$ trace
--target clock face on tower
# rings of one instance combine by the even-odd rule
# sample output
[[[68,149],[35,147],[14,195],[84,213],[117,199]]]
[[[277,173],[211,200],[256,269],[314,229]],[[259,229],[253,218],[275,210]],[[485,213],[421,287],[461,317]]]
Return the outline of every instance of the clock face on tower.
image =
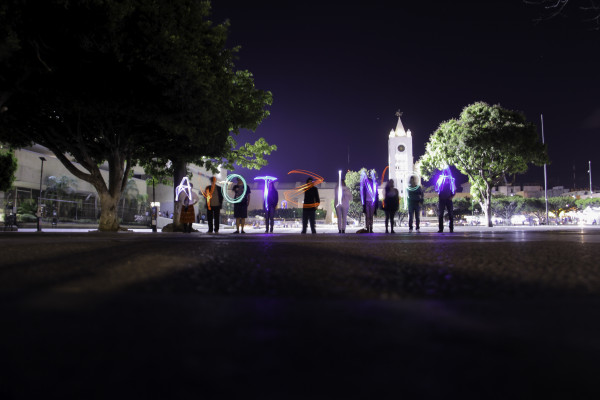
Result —
[[[405,146],[401,144],[397,147],[397,148],[399,152],[401,152],[405,151]]]

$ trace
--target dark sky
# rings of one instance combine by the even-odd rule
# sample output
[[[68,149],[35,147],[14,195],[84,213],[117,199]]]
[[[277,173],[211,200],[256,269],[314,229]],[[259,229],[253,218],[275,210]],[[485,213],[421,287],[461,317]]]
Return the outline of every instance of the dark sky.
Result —
[[[381,173],[387,164],[387,141],[390,130],[396,126],[395,111],[401,109],[404,127],[412,131],[415,161],[423,154],[429,135],[445,120],[458,117],[463,107],[476,101],[483,101],[523,112],[533,122],[540,126],[540,114],[544,114],[544,130],[552,164],[548,166],[549,185],[573,186],[573,164],[578,187],[589,187],[588,161],[592,160],[592,174],[600,181],[600,59],[600,33],[572,9],[565,16],[538,23],[534,21],[542,9],[524,4],[521,0],[435,1],[372,1],[356,3],[334,1],[312,2],[218,0],[213,3],[213,21],[230,20],[230,46],[241,45],[237,67],[252,71],[257,87],[273,92],[274,100],[270,115],[254,134],[240,134],[240,141],[249,141],[261,136],[279,148],[269,158],[269,165],[259,172],[238,170],[249,177],[267,174],[291,181],[304,179],[297,175],[290,179],[286,175],[291,169],[307,169],[335,182],[338,169],[374,168]],[[543,168],[533,167],[527,175],[519,179],[523,183],[543,183]]]

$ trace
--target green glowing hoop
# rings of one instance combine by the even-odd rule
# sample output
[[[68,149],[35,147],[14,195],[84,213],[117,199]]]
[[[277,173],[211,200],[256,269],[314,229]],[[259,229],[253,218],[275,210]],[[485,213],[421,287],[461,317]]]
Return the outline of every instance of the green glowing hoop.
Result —
[[[245,180],[241,175],[235,174],[230,174],[225,181],[225,184],[221,187],[223,196],[228,202],[233,203],[237,203],[241,202],[243,198],[244,198],[247,191],[247,185]],[[227,188],[229,184],[233,178],[237,178],[242,180],[244,187],[244,189],[242,195],[234,199],[227,192]]]

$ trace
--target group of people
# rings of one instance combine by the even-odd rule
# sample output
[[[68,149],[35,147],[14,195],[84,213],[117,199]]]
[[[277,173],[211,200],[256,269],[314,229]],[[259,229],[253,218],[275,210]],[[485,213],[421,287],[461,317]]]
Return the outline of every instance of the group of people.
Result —
[[[220,186],[216,185],[216,177],[211,177],[211,184],[206,187],[203,194],[206,198],[206,213],[208,225],[208,233],[218,233],[220,225],[220,211],[223,204],[223,196]],[[304,192],[304,200],[302,216],[302,234],[306,234],[310,225],[311,233],[316,234],[316,211],[320,204],[319,190],[314,184],[314,179],[310,177],[306,180],[307,188]],[[251,193],[250,187],[246,186],[242,179],[238,178],[236,183],[231,189],[234,195],[234,215],[236,229],[233,234],[245,233],[244,228],[247,216]],[[409,231],[413,232],[413,222],[417,232],[420,230],[420,214],[424,199],[424,193],[415,176],[411,176],[407,189],[407,202],[409,218]],[[373,233],[373,219],[379,204],[374,178],[367,178],[361,182],[361,193],[363,193],[363,212],[365,216],[365,233]],[[345,234],[348,213],[353,194],[342,179],[335,187],[335,197],[334,201],[339,233]],[[381,203],[381,207],[385,213],[385,233],[394,233],[395,216],[398,211],[400,202],[399,193],[394,186],[394,180],[390,179],[386,185],[384,198]],[[265,217],[265,233],[273,233],[275,211],[279,202],[279,195],[273,181],[267,181],[267,196],[263,202],[263,209]],[[180,222],[184,225],[184,232],[192,232],[192,223],[195,219],[194,206],[199,200],[199,196],[190,190],[191,197],[183,190],[179,196],[178,200],[181,204]],[[439,232],[443,232],[444,226],[443,221],[445,209],[449,217],[449,230],[453,233],[453,208],[452,199],[455,193],[449,185],[440,185],[439,190]]]

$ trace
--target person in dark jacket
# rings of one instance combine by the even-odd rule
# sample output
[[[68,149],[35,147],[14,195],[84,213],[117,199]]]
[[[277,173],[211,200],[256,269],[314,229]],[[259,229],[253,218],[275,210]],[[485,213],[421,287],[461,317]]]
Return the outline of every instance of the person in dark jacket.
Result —
[[[234,192],[234,199],[237,199],[244,195],[240,202],[234,203],[234,217],[236,221],[236,231],[233,233],[240,233],[240,226],[241,228],[241,233],[244,234],[245,219],[247,218],[248,210],[248,205],[250,201],[250,194],[251,192],[250,187],[246,187],[246,190],[244,194],[244,183],[242,179],[238,178],[237,183],[232,189]]]
[[[273,233],[275,211],[277,207],[279,201],[278,192],[275,188],[274,181],[269,181],[267,186],[268,188],[267,199],[263,203],[263,207],[265,214],[265,233],[268,233],[270,228],[270,233]]]
[[[361,175],[361,197],[363,204],[363,211],[365,215],[365,230],[369,233],[373,233],[373,221],[379,204],[378,193],[374,173],[372,173],[372,178],[368,178],[364,171]]]
[[[394,180],[390,179],[387,183],[385,189],[385,197],[383,203],[383,209],[385,213],[385,233],[389,233],[388,228],[388,223],[390,223],[391,233],[395,233],[394,228],[394,219],[395,215],[398,210],[399,206],[399,194],[398,190],[394,186]]]
[[[309,187],[306,191],[304,195],[304,200],[302,218],[302,229],[301,233],[304,234],[306,233],[308,222],[310,221],[311,232],[316,235],[316,230],[315,226],[316,222],[316,210],[320,203],[319,193],[317,188],[313,185],[313,178],[309,177],[306,182]]]
[[[420,214],[421,206],[423,202],[423,191],[420,185],[417,184],[417,179],[415,176],[411,176],[409,180],[409,184],[407,189],[408,199],[409,227],[409,232],[413,231],[413,217],[416,224],[416,231],[419,232],[420,228]]]
[[[216,185],[216,177],[211,177],[211,185],[207,186],[203,194],[206,198],[207,215],[208,223],[208,233],[218,233],[220,224],[220,212],[223,202],[223,195],[220,186]]]
[[[439,197],[438,210],[439,228],[438,233],[442,233],[444,228],[444,211],[447,210],[449,221],[449,229],[452,234],[454,229],[453,222],[453,204],[452,200],[454,196],[456,188],[455,187],[455,181],[450,170],[447,166],[438,179],[435,187]]]

